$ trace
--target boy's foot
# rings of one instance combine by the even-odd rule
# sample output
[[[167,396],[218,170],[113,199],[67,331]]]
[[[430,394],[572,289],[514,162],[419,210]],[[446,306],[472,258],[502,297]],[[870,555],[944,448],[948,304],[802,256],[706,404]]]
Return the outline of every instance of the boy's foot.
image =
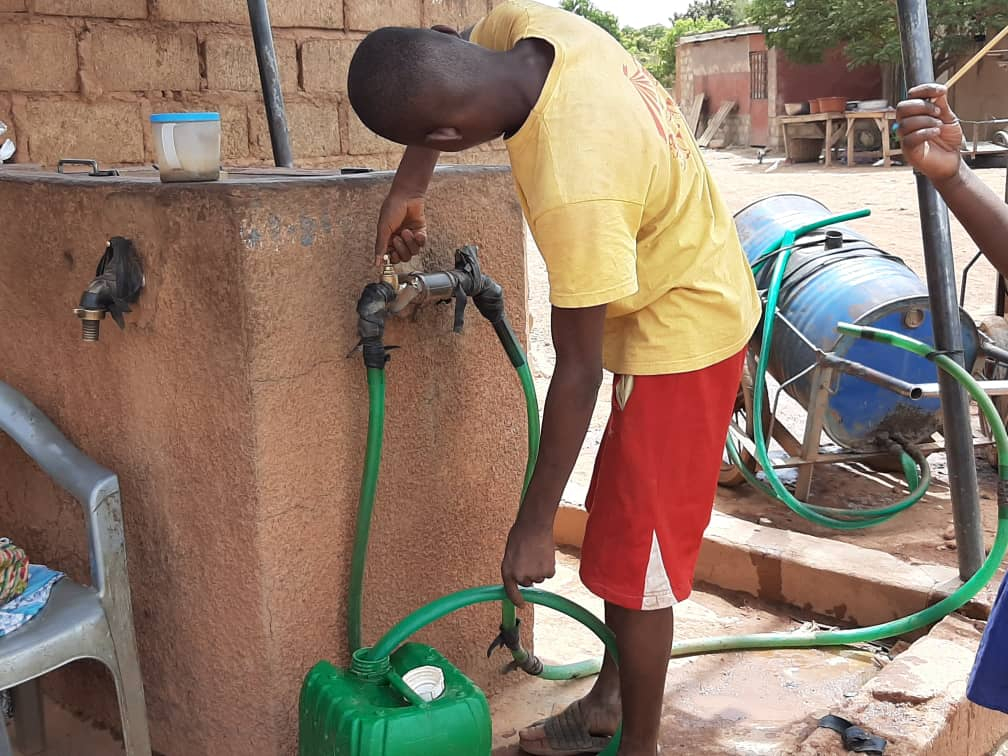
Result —
[[[608,746],[619,723],[619,708],[611,709],[592,703],[587,698],[576,701],[560,713],[532,724],[520,732],[520,749],[534,756],[578,756],[585,753],[600,753]]]

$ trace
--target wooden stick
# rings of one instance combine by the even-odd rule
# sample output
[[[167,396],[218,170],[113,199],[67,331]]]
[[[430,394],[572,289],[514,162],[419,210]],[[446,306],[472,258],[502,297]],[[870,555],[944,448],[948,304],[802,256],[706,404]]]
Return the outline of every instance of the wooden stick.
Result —
[[[982,59],[1003,39],[1008,35],[1008,25],[996,35],[975,55],[947,81],[946,87],[950,89],[970,70]]]

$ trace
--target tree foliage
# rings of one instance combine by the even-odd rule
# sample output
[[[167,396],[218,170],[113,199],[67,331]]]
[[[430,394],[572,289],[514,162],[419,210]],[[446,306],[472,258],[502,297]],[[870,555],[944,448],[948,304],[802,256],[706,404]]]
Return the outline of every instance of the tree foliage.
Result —
[[[623,42],[619,21],[615,14],[597,8],[591,0],[562,0],[561,7],[566,10],[586,18],[607,31],[616,39]]]
[[[625,26],[621,29],[622,42],[625,48],[632,54],[650,71],[658,77],[661,61],[659,52],[662,42],[668,31],[668,27],[661,24],[653,24],[648,26],[640,28]]]
[[[597,8],[591,0],[561,0],[561,7],[586,18],[606,30],[640,61],[658,80],[667,82],[675,76],[675,47],[681,36],[719,30],[743,21],[748,11],[748,0],[694,0],[686,12],[670,20],[670,25],[654,24],[642,28],[620,27],[615,14]]]
[[[729,26],[739,25],[746,22],[749,8],[749,0],[692,0],[687,10],[674,16],[673,20],[690,19],[700,22],[710,20],[719,19]]]
[[[769,44],[784,51],[790,59],[801,64],[821,62],[825,53],[842,46],[851,67],[872,64],[898,64],[902,58],[895,0],[752,0],[749,17],[766,31]],[[1008,0],[929,0],[928,5],[936,72],[947,70],[964,53],[973,52],[988,30],[999,29],[1008,24]]]

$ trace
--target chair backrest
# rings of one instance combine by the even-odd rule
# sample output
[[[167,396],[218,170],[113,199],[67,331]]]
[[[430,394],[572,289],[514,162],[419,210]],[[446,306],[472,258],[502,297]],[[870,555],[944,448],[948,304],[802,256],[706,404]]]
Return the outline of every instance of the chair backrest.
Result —
[[[109,586],[116,583],[119,576],[124,577],[125,557],[122,539],[122,521],[119,500],[119,485],[116,475],[86,456],[26,397],[4,382],[0,382],[0,430],[10,436],[40,467],[45,473],[83,505],[88,529],[91,568],[93,584],[104,600]]]

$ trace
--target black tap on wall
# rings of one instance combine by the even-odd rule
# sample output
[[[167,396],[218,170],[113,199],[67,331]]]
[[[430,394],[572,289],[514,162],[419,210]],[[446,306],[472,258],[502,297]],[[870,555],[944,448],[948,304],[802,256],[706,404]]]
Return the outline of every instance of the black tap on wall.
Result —
[[[108,312],[121,329],[125,328],[124,313],[132,311],[129,305],[137,301],[145,282],[143,268],[132,241],[122,237],[113,237],[107,244],[105,251],[98,264],[95,276],[86,288],[74,313],[82,322],[82,337],[84,341],[95,342],[99,341],[100,323]]]

